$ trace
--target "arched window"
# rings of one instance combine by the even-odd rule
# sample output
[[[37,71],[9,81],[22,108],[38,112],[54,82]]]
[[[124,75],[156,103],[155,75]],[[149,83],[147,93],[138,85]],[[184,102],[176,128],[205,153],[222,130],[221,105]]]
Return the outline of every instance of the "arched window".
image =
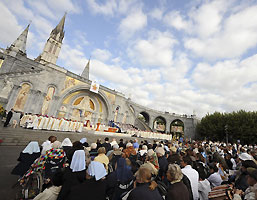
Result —
[[[52,50],[54,45],[53,43],[50,43],[49,52],[51,53]]]
[[[53,54],[55,54],[57,49],[58,44],[55,44],[54,47]]]
[[[24,107],[28,97],[28,93],[29,93],[31,86],[27,83],[23,83],[25,84],[22,84],[21,88],[17,96],[17,98],[15,104],[13,108],[16,111],[24,111]]]

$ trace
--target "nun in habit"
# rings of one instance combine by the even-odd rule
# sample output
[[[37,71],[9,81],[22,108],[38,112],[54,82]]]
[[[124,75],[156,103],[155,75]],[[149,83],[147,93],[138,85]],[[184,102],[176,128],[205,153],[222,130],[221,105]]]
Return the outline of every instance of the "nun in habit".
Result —
[[[40,155],[40,150],[38,142],[34,141],[31,141],[26,147],[20,154],[19,158],[18,159],[19,162],[16,166],[12,171],[11,174],[16,175],[23,176],[33,163],[41,154]]]
[[[106,182],[105,177],[107,174],[106,170],[103,164],[99,162],[95,161],[92,161],[89,165],[86,175],[86,179],[84,180],[82,184],[79,184],[71,188],[71,190],[68,199],[71,200],[91,199],[94,200],[105,200],[106,194]]]
[[[84,150],[78,150],[74,152],[70,166],[66,168],[65,169],[63,177],[63,185],[61,190],[58,196],[57,200],[65,200],[69,199],[68,196],[70,195],[71,189],[77,185],[82,184],[86,177],[86,159]]]
[[[67,155],[68,150],[72,148],[73,145],[72,144],[71,140],[69,138],[65,138],[62,143],[61,146]]]

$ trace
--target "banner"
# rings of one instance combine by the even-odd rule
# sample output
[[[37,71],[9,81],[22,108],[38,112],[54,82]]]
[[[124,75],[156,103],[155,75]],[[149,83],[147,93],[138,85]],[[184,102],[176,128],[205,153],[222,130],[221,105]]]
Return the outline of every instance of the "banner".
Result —
[[[99,89],[99,85],[100,86],[96,81],[92,81],[90,89],[91,92],[98,93]]]

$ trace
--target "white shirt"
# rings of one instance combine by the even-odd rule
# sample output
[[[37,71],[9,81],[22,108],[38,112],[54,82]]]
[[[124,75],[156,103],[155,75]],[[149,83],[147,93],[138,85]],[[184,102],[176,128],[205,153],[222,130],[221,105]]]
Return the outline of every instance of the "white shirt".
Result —
[[[217,186],[221,185],[222,181],[220,174],[218,172],[214,172],[216,173],[211,174],[208,179],[212,186],[216,187]]]
[[[196,200],[198,200],[199,196],[198,191],[198,185],[199,175],[197,171],[190,166],[192,165],[187,165],[182,169],[182,173],[186,175],[190,181],[191,186],[193,195],[193,199]]]
[[[198,188],[199,192],[199,196],[200,200],[208,200],[208,195],[211,190],[210,182],[206,179],[202,181],[199,181]]]

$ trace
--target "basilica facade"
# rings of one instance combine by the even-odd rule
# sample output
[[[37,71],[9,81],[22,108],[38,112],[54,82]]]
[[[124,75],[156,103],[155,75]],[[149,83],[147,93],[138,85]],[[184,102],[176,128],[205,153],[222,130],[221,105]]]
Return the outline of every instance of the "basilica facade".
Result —
[[[96,92],[91,92],[92,82],[89,78],[89,73],[90,63],[85,64],[85,68],[82,74],[78,75],[61,67],[56,64],[61,49],[64,36],[64,27],[66,15],[64,15],[58,25],[52,30],[41,54],[34,60],[27,57],[26,52],[26,43],[30,24],[26,28],[16,40],[8,47],[0,50],[0,104],[7,110],[13,109],[18,112],[22,112],[52,116],[74,120],[83,122],[88,121],[92,124],[100,123],[105,124],[112,120],[122,123],[133,124],[144,130],[157,130],[157,120],[159,117],[163,121],[162,126],[163,132],[171,133],[175,126],[173,122],[178,121],[184,124],[181,130],[186,137],[195,138],[195,126],[197,122],[195,116],[177,115],[158,111],[139,105],[127,98],[121,93],[100,85]],[[139,120],[138,115],[144,116],[146,120]]]

